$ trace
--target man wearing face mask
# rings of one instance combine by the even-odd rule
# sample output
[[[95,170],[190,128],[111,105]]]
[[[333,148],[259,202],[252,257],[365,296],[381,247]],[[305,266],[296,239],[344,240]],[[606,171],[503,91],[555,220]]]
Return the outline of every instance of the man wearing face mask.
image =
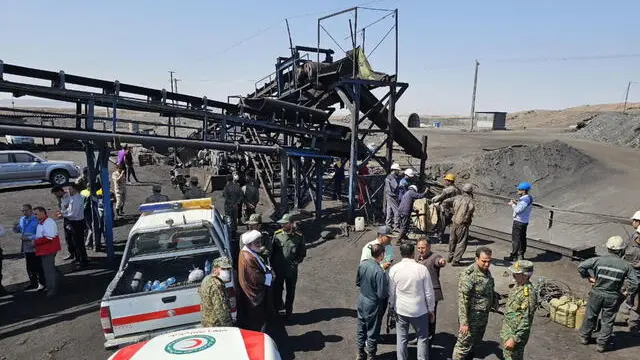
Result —
[[[268,318],[273,312],[273,302],[270,295],[271,291],[272,283],[275,277],[271,267],[264,262],[258,254],[261,247],[261,233],[256,230],[250,230],[243,234],[240,239],[244,246],[239,254],[238,274],[240,289],[238,296],[239,312],[238,311],[240,327],[244,329],[265,332]]]
[[[203,327],[224,327],[233,326],[233,322],[230,309],[229,302],[226,292],[226,288],[225,284],[231,280],[231,265],[229,259],[225,257],[219,257],[213,261],[213,269],[212,273],[204,278],[199,289],[199,294],[201,298],[201,322]]]

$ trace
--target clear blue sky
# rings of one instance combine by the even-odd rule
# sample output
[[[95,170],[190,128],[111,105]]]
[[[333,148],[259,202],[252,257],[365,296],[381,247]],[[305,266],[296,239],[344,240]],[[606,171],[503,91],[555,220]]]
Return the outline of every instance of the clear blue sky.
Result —
[[[627,81],[640,81],[640,57],[558,61],[548,60],[563,57],[580,57],[640,54],[640,0],[622,0],[454,1],[431,0],[349,1],[327,0],[314,2],[297,0],[259,1],[122,1],[40,1],[4,0],[2,6],[0,58],[6,62],[161,88],[169,88],[168,70],[175,70],[180,91],[226,101],[226,95],[249,93],[257,80],[273,71],[276,56],[286,56],[289,50],[284,18],[289,18],[294,44],[316,46],[316,19],[323,14],[364,3],[370,7],[399,8],[399,79],[410,83],[410,88],[398,104],[398,113],[468,114],[471,97],[474,58],[480,61],[477,111],[561,108],[585,104],[622,102]],[[384,71],[392,70],[394,41],[391,35],[371,56],[372,68]],[[393,23],[391,17],[367,29],[365,48],[369,53]],[[328,30],[345,49],[348,45],[348,17],[342,17],[326,24]],[[375,20],[380,13],[362,11],[358,28]],[[640,86],[633,84],[630,100],[640,101]],[[321,45],[341,51],[324,33]],[[1,104],[7,104],[8,94],[0,94]],[[18,99],[16,105],[29,105],[28,100]],[[534,58],[543,60],[509,61]]]

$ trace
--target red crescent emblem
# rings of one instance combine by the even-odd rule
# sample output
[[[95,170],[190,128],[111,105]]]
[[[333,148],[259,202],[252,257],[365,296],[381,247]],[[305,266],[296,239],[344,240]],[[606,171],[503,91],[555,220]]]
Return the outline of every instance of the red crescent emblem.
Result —
[[[203,341],[199,339],[193,339],[191,340],[194,344],[190,346],[184,347],[184,349],[190,349],[198,347],[201,345],[202,345]]]

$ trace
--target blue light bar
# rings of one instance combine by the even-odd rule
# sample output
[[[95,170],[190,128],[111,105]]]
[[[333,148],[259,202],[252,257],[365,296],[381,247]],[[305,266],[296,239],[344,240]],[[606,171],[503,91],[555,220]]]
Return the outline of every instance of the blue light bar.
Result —
[[[168,210],[177,210],[181,208],[182,208],[182,204],[178,202],[165,202],[163,203],[159,203],[141,204],[139,207],[139,211],[145,213],[157,211]]]

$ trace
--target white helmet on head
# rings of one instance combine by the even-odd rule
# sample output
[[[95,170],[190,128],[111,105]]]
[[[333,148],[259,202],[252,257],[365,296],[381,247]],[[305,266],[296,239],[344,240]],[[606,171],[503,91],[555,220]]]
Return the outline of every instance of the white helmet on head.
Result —
[[[631,219],[633,220],[637,220],[640,221],[640,210],[638,212],[637,210]]]
[[[623,250],[625,247],[625,242],[622,237],[618,236],[611,236],[607,241],[606,245],[607,249],[615,251]]]
[[[404,174],[409,177],[414,177],[415,175],[415,171],[413,169],[409,168],[404,171]]]
[[[393,170],[401,170],[401,168],[399,164],[398,163],[394,163],[392,164],[390,169]]]
[[[408,188],[416,192],[418,191],[418,189],[416,185],[410,185]]]
[[[465,183],[462,187],[462,191],[466,193],[472,193],[473,191],[473,185],[469,183]]]

